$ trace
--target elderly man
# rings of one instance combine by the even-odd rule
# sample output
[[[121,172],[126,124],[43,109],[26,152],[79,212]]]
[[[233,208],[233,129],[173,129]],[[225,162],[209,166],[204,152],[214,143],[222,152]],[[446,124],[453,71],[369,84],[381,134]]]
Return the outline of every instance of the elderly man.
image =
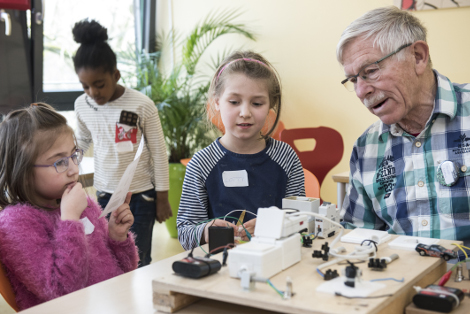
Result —
[[[355,143],[350,161],[350,185],[342,211],[347,226],[386,230],[390,233],[427,237],[464,240],[470,240],[470,84],[455,84],[432,68],[425,29],[416,17],[395,7],[387,7],[370,11],[349,25],[342,35],[337,47],[337,59],[343,65],[346,78],[341,83],[356,94],[369,111],[380,119],[366,130]]]

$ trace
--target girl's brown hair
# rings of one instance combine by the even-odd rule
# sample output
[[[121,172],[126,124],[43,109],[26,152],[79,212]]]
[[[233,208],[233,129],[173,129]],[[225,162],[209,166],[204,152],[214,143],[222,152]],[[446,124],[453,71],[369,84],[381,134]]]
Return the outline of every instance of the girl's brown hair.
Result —
[[[236,51],[223,60],[212,79],[208,94],[207,115],[208,119],[214,123],[219,124],[221,120],[220,115],[215,109],[216,100],[220,97],[224,90],[227,77],[233,74],[239,73],[243,74],[252,79],[258,79],[265,80],[268,88],[270,107],[275,113],[275,117],[274,122],[268,120],[268,131],[264,134],[262,134],[262,138],[268,138],[276,128],[278,123],[281,109],[281,85],[279,76],[275,69],[267,60],[257,53],[250,51]]]
[[[47,151],[55,142],[60,135],[70,133],[73,137],[73,131],[67,124],[66,118],[59,114],[49,105],[42,103],[35,103],[29,107],[13,111],[8,114],[0,125],[0,207],[3,208],[7,205],[21,203],[27,203],[44,208],[35,202],[34,183],[34,174],[33,167],[36,160],[39,155]]]

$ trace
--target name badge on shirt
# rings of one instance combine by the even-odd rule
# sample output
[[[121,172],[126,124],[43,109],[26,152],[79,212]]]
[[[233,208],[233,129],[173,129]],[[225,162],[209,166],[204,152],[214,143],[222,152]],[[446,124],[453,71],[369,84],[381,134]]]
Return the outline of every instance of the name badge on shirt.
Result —
[[[249,186],[248,179],[248,175],[246,170],[239,170],[237,171],[225,171],[222,173],[222,177],[223,181],[225,187],[245,187]]]
[[[437,169],[437,178],[439,183],[444,186],[452,186],[457,182],[459,178],[457,165],[453,162],[448,160],[446,160],[439,165]]]

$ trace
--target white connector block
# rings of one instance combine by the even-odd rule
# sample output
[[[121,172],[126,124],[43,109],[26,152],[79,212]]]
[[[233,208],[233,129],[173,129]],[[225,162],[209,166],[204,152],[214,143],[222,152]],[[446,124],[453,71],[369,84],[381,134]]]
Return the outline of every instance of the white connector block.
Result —
[[[301,212],[306,212],[319,213],[320,202],[319,198],[300,197],[294,196],[290,197],[284,198],[283,197],[282,204],[283,209],[295,209]],[[308,220],[308,233],[312,233],[316,231],[314,229],[315,227],[315,218],[309,215]]]
[[[315,220],[314,234],[318,234],[318,237],[325,238],[330,236],[334,234],[337,230],[337,226],[336,226],[330,222],[318,217]],[[339,216],[335,204],[328,203],[324,202],[319,208],[319,214],[335,222],[339,223]]]
[[[228,258],[229,272],[231,277],[240,278],[243,271],[255,273],[255,277],[260,278],[268,279],[276,274],[300,261],[301,257],[301,245],[300,236],[297,232],[289,237],[278,240],[274,240],[267,238],[261,238],[253,237],[251,242],[238,246],[230,250]]]

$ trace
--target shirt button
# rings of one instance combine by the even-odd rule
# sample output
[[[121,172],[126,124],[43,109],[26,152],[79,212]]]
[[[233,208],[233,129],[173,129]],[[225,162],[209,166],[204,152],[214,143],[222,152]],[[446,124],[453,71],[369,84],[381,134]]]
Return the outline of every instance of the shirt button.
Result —
[[[418,184],[419,187],[423,187],[424,186],[424,182],[423,181],[419,181]]]
[[[415,144],[415,146],[419,148],[420,146],[421,148],[421,142],[417,141]]]
[[[427,220],[422,220],[421,224],[423,225],[421,226],[427,226],[428,224]]]
[[[462,173],[463,172],[466,172],[467,170],[467,166],[463,165],[461,168]]]

